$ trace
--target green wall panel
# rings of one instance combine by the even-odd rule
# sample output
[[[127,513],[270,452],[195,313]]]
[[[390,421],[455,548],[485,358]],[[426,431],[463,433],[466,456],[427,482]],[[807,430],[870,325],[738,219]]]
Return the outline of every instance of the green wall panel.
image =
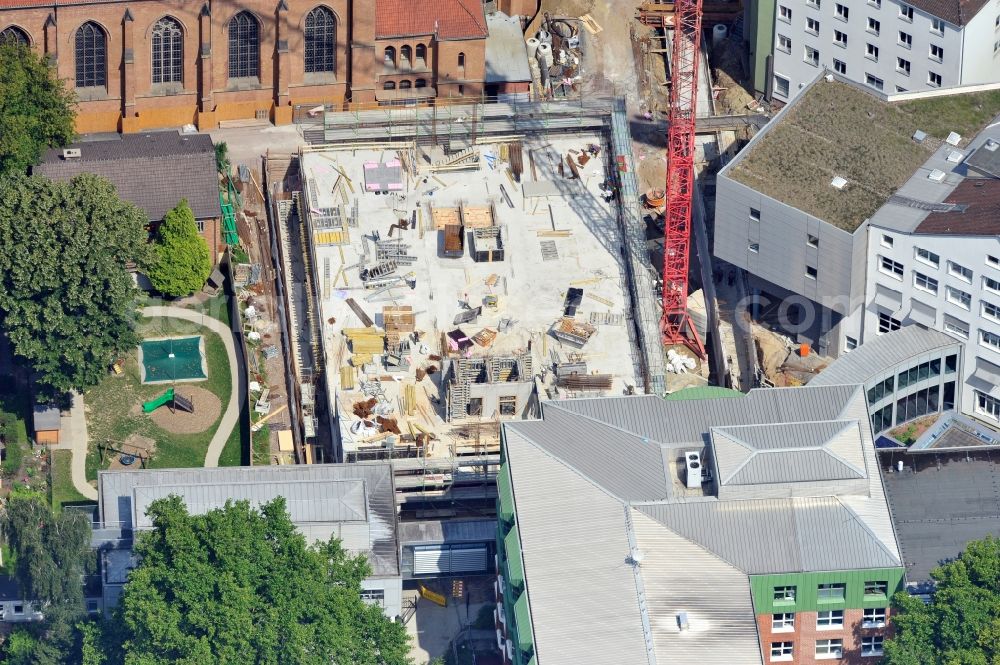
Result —
[[[776,5],[774,0],[748,0],[744,32],[747,42],[749,67],[753,88],[758,92],[762,93],[766,91],[767,81],[767,58],[772,52],[774,41],[775,9]]]
[[[516,524],[506,536],[504,540],[506,560],[507,581],[513,588],[522,589],[524,585],[524,576],[521,558],[519,535]]]
[[[779,574],[773,575],[752,575],[750,580],[754,606],[756,614],[844,609],[856,609],[888,606],[892,595],[903,587],[903,568],[898,568]],[[845,597],[843,601],[820,601],[817,596],[819,584],[845,583]],[[867,581],[882,581],[888,583],[888,593],[884,596],[864,596],[864,586]],[[794,602],[775,602],[773,589],[780,586],[796,586],[796,597]]]
[[[509,465],[503,463],[497,476],[498,496],[498,514],[501,519],[509,524],[513,522],[515,517],[514,500]]]

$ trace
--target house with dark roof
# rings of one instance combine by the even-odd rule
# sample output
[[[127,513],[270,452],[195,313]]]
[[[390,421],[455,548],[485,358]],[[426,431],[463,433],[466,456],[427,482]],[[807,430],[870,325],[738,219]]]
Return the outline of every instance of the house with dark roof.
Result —
[[[862,385],[760,389],[745,394],[679,390],[668,401],[652,395],[543,402],[541,420],[502,424],[502,465],[498,477],[498,567],[496,624],[506,663],[518,665],[554,665],[583,663],[672,663],[680,665],[723,665],[779,662],[810,663],[824,659],[860,664],[881,655],[891,610],[890,596],[903,587],[903,567],[877,460]]]
[[[825,69],[885,93],[911,92],[1000,81],[1000,73],[994,64],[996,7],[986,0],[843,0],[827,3],[818,1],[769,0],[748,5],[748,22],[753,28],[744,30],[756,90],[779,103],[786,103],[796,97],[817,73]]]
[[[187,201],[194,214],[199,233],[207,242],[214,265],[224,249],[221,226],[222,211],[219,195],[219,183],[213,142],[208,135],[166,131],[140,134],[130,134],[79,141],[63,149],[50,149],[44,154],[40,163],[33,168],[33,174],[64,182],[82,173],[91,173],[108,179],[116,188],[120,197],[146,211],[151,232],[182,199]]]

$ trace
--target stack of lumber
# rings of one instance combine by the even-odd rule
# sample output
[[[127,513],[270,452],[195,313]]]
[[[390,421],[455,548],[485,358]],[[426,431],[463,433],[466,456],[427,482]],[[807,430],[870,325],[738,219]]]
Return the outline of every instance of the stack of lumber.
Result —
[[[372,356],[383,353],[385,345],[385,335],[374,328],[348,328],[343,331],[349,342],[353,354],[352,361],[352,366],[359,367],[372,361]]]

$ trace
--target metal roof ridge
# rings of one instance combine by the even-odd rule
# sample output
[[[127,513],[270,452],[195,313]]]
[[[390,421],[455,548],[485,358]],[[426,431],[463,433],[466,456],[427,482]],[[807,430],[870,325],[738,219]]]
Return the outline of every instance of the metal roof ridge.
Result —
[[[846,503],[838,495],[831,498],[833,498],[842,506],[872,539],[878,546],[885,553],[900,566],[904,565],[900,557],[893,553],[860,516],[857,512]],[[893,534],[895,538],[895,528],[893,524]],[[890,515],[890,523],[894,522]],[[869,496],[869,500],[873,500]]]
[[[867,469],[863,469],[859,468],[830,449],[835,438],[839,436],[852,427],[856,429],[861,446],[863,447],[863,437],[860,430],[860,423],[856,420],[854,420],[829,438],[820,448],[828,455],[857,472],[861,478],[867,478]],[[862,458],[864,458],[863,451],[862,452]]]

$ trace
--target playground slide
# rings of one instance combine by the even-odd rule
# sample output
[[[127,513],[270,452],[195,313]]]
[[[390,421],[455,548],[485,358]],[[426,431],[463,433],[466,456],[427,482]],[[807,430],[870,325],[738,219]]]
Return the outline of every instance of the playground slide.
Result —
[[[170,402],[174,399],[174,389],[170,388],[158,397],[143,404],[143,412],[147,414],[151,413],[161,406],[162,406]]]

